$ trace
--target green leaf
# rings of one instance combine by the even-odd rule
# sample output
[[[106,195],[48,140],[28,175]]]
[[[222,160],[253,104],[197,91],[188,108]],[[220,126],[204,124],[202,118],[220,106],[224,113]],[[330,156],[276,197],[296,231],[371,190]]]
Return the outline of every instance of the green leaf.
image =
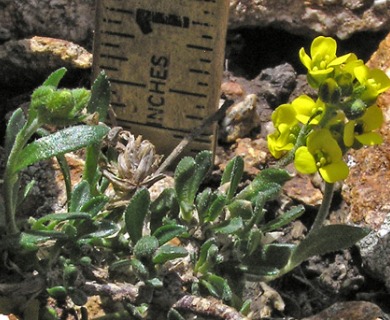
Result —
[[[195,159],[188,157],[183,158],[179,163],[175,171],[174,177],[175,181],[175,189],[184,220],[188,222],[192,219],[191,215],[194,205],[195,197],[201,183],[212,165],[212,153],[209,151],[202,151],[197,155]]]
[[[80,212],[75,212],[73,213],[58,213],[48,214],[40,218],[32,225],[32,229],[35,230],[39,230],[43,228],[45,228],[43,224],[49,221],[57,221],[78,220],[82,220],[87,219],[87,220],[91,219],[90,215],[88,213]]]
[[[198,260],[195,265],[194,270],[194,272],[198,272],[203,274],[208,272],[209,270],[217,259],[218,254],[218,250],[219,251],[214,238],[209,238],[211,239],[206,240],[201,247]]]
[[[14,143],[17,135],[20,131],[26,122],[26,121],[23,110],[19,108],[14,111],[9,120],[7,126],[5,136],[5,158],[6,156],[7,158],[10,153]]]
[[[215,199],[218,195],[216,193],[212,192],[211,188],[205,188],[200,194],[199,192],[197,196],[196,197],[195,203],[201,225],[203,223],[207,216],[207,211],[210,205]]]
[[[98,76],[94,82],[91,89],[91,97],[88,104],[87,109],[88,113],[92,114],[95,112],[99,112],[99,121],[104,122],[106,118],[110,103],[111,88],[106,74],[102,71]]]
[[[216,233],[227,234],[232,234],[237,232],[243,229],[243,222],[241,217],[236,217],[231,219],[230,219],[220,224],[215,227],[213,227],[213,229]]]
[[[276,278],[284,274],[282,270],[289,262],[289,260],[293,252],[297,245],[291,244],[270,244],[264,246],[260,252],[256,251],[251,255],[244,258],[243,262],[240,266],[241,271],[242,271],[247,275],[255,279],[259,280],[263,280],[267,279],[271,280]]]
[[[164,245],[160,247],[159,247],[153,256],[153,263],[158,264],[162,264],[170,260],[172,260],[177,258],[181,258],[187,256],[188,254],[187,250],[185,248],[178,246]]]
[[[43,86],[49,86],[58,87],[59,82],[60,82],[66,73],[67,71],[67,69],[63,67],[51,73],[42,85]]]
[[[29,144],[21,151],[17,161],[14,165],[14,173],[15,173],[38,161],[48,159],[54,156],[77,150],[90,144],[99,142],[106,134],[109,129],[106,125],[89,126],[87,125],[80,125],[67,128],[45,137],[43,137]]]
[[[45,241],[51,239],[61,240],[65,240],[69,239],[68,235],[63,232],[59,231],[47,230],[29,230],[24,232],[24,238],[22,235],[21,243],[25,243],[29,241],[37,243],[43,241]]]
[[[283,169],[268,168],[260,172],[250,184],[239,193],[236,197],[236,199],[241,199],[253,201],[256,199],[259,192],[264,192],[268,200],[276,197],[281,189],[281,186],[287,181],[291,179],[291,177],[287,171]]]
[[[134,272],[139,279],[143,281],[147,280],[149,277],[149,272],[145,265],[139,260],[135,258],[131,258],[130,262]]]
[[[206,274],[200,281],[202,285],[206,287],[209,292],[214,296],[225,301],[229,301],[231,300],[233,296],[232,291],[226,279],[223,278],[214,274]]]
[[[96,216],[105,206],[108,202],[109,201],[109,197],[102,195],[94,197],[93,198],[84,203],[80,209],[81,212],[85,212],[89,214],[92,217]]]
[[[90,186],[88,182],[84,180],[77,184],[72,193],[71,200],[69,206],[69,211],[72,212],[79,212],[82,206],[89,201],[91,197],[90,190]]]
[[[320,255],[344,249],[352,246],[357,242],[369,234],[370,230],[365,228],[343,225],[329,225],[321,228],[317,231],[311,234],[303,240],[302,240],[294,251],[289,262],[289,269],[292,269],[310,257],[316,255]]]
[[[178,237],[182,235],[187,232],[187,228],[181,225],[173,224],[169,224],[161,227],[156,230],[153,234],[158,240],[160,246],[176,237]]]
[[[249,200],[236,199],[227,206],[227,208],[229,211],[232,217],[241,217],[244,219],[250,219],[253,215],[253,209],[252,204]]]
[[[260,227],[260,229],[263,233],[272,231],[280,228],[283,227],[296,219],[302,215],[305,211],[304,205],[300,205],[293,208],[274,219],[265,224],[264,226]]]
[[[131,240],[135,244],[142,236],[143,227],[145,218],[149,210],[150,204],[150,195],[148,190],[144,188],[138,190],[131,199],[124,213],[124,217],[126,228]]]
[[[48,288],[47,291],[49,295],[50,296],[58,300],[63,301],[66,299],[67,295],[67,290],[62,286],[53,286],[55,287]]]
[[[193,185],[191,180],[195,173],[196,168],[196,164],[194,159],[190,157],[184,157],[179,163],[176,168],[174,177],[175,183],[175,188],[180,207],[184,215],[185,220],[189,221],[192,218],[189,214],[193,208],[193,201],[197,190],[193,191]]]
[[[144,236],[135,244],[134,249],[134,254],[136,258],[140,259],[144,258],[148,259],[151,258],[159,246],[159,243],[157,238],[153,236]]]
[[[153,233],[162,225],[162,221],[164,217],[168,216],[168,214],[178,210],[178,205],[175,192],[173,188],[167,188],[169,189],[164,189],[162,193],[158,196],[156,200],[151,203],[150,208],[151,216],[150,220],[150,225],[151,233]]]
[[[112,236],[116,234],[120,231],[120,227],[114,222],[112,221],[104,220],[100,222],[95,221],[94,223],[97,228],[97,230],[83,235],[83,239],[92,238],[103,238]]]
[[[242,158],[237,156],[238,157],[236,157],[229,161],[223,174],[221,181],[221,185],[228,183],[230,184],[226,194],[227,194],[227,198],[228,200],[232,199],[234,195],[241,180],[244,170],[244,162]]]
[[[218,218],[219,214],[220,215],[224,208],[227,201],[226,195],[222,194],[218,194],[212,203],[207,211],[205,221],[207,222],[211,222]]]

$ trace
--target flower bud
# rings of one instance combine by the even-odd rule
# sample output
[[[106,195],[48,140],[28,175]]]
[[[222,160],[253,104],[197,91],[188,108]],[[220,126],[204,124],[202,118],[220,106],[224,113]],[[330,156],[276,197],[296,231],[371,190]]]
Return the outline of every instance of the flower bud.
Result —
[[[341,95],[341,88],[340,88],[335,80],[331,78],[328,78],[320,85],[319,90],[319,96],[322,101],[326,103],[336,104],[339,102]]]
[[[346,109],[345,107],[344,112],[348,119],[353,120],[357,119],[364,115],[364,114],[366,110],[367,106],[364,101],[360,99],[355,99]]]
[[[352,94],[353,90],[352,78],[351,74],[347,73],[342,73],[336,77],[336,81],[341,90],[341,95],[344,96],[349,96]]]

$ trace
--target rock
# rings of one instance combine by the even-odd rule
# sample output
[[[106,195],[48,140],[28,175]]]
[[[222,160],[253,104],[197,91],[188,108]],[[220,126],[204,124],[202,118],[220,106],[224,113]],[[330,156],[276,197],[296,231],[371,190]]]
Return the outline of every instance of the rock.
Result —
[[[323,196],[320,190],[314,187],[311,180],[310,176],[306,175],[297,174],[294,178],[284,184],[283,189],[284,193],[289,197],[311,207],[319,207],[322,201]]]
[[[390,193],[389,195],[390,184],[390,89],[378,98],[377,103],[382,109],[385,117],[385,122],[380,131],[383,137],[384,142],[379,146],[364,148],[350,152],[349,161],[351,165],[350,174],[345,182],[342,193],[344,199],[350,207],[348,221],[355,223],[359,223],[367,225],[373,229],[369,236],[360,241],[358,245],[365,270],[375,278],[384,282],[388,290],[390,290],[390,207]],[[379,68],[383,70],[390,76],[390,33],[380,45],[379,48],[367,64],[369,66],[373,68]]]
[[[65,67],[69,69],[89,69],[92,64],[92,55],[79,45],[64,40],[42,37],[34,37],[30,39],[16,40],[8,41],[0,47],[0,85],[14,88],[26,86],[28,88],[32,86],[37,85],[42,81],[53,71],[61,67]]]
[[[281,104],[287,101],[291,93],[294,89],[296,85],[296,79],[297,75],[293,67],[290,64],[286,63],[272,68],[268,68],[263,70],[260,74],[254,81],[259,88],[259,96],[264,98],[267,103],[270,107],[274,109]]]
[[[296,74],[294,68],[288,63],[283,64],[272,68],[264,69],[257,77],[252,80],[247,80],[243,78],[237,78],[230,75],[224,75],[229,79],[225,82],[233,82],[241,88],[247,95],[242,103],[236,104],[231,107],[222,123],[221,139],[232,143],[235,139],[244,137],[255,127],[264,125],[270,121],[272,111],[281,104],[287,102],[296,85]],[[264,128],[260,128],[262,137],[266,136],[267,132]],[[231,84],[227,84],[221,87],[227,92]],[[255,111],[257,114],[252,113],[254,104],[256,106]],[[239,122],[247,122],[241,124]]]
[[[316,315],[302,319],[303,320],[339,320],[343,319],[364,320],[378,320],[385,316],[383,311],[376,305],[372,303],[364,301],[353,301],[349,302],[338,302]]]
[[[266,164],[267,152],[267,144],[265,140],[261,138],[252,140],[249,138],[237,139],[235,146],[234,144],[232,147],[235,156],[241,156],[244,161],[244,171],[251,175],[255,175],[260,172],[260,166]]]
[[[233,29],[245,27],[273,27],[297,34],[308,36],[323,35],[336,36],[341,39],[345,39],[358,32],[386,30],[390,30],[390,6],[388,1],[382,0],[309,0],[305,1],[297,0],[276,1],[272,0],[230,0],[230,12],[229,27]],[[32,0],[18,1],[0,0],[0,41],[25,38],[37,35],[64,39],[80,44],[91,50],[92,46],[95,15],[95,0],[44,0],[38,1]]]
[[[362,259],[364,270],[374,278],[385,282],[388,291],[390,288],[390,220],[390,216],[387,217],[378,231],[373,231],[366,237],[360,241],[359,240],[358,246]]]
[[[254,94],[250,94],[245,97],[244,100],[237,103],[233,105],[228,109],[224,118],[221,122],[220,139],[228,143],[236,141],[238,138],[242,138],[246,136],[255,128],[260,126],[260,123],[256,108],[257,102],[257,96]]]
[[[37,35],[64,39],[92,48],[95,8],[95,0],[42,0],[38,1],[32,0],[16,1],[0,0],[0,40],[5,41],[11,39],[15,39],[28,38]]]
[[[359,150],[352,150],[349,152],[350,174],[345,182],[342,193],[345,200],[350,206],[349,220],[355,223],[364,222],[374,229],[378,229],[390,211],[389,205],[390,201],[390,169],[390,89],[379,97],[377,103],[382,108],[385,118],[385,122],[380,131],[383,137],[384,142],[380,145],[372,147],[365,147]],[[367,64],[373,68],[379,68],[385,71],[390,77],[390,33],[381,44],[378,50]]]
[[[252,26],[261,27],[266,27],[270,26],[285,30],[292,33],[308,36],[326,35],[335,36],[341,39],[345,39],[358,32],[369,31],[390,30],[390,5],[388,1],[374,0],[306,0],[308,1],[296,0],[279,1],[269,0],[230,0],[230,28],[235,28]]]

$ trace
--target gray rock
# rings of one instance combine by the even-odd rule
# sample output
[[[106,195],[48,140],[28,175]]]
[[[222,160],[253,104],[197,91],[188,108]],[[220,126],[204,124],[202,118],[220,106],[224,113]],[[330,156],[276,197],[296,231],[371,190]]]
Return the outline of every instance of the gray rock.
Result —
[[[77,43],[91,48],[93,35],[95,7],[95,0],[17,0],[13,1],[5,0],[0,0],[0,30],[6,30],[11,39],[17,39],[28,38],[34,36],[43,36],[63,39]],[[0,31],[0,36],[4,33]]]
[[[374,278],[384,282],[388,290],[390,291],[390,214],[389,214],[378,231],[373,231],[366,237],[357,244],[361,255],[364,269]]]
[[[390,30],[390,1],[386,0],[288,0],[281,1],[269,0],[231,0],[230,10],[231,14],[230,19],[230,28],[246,27],[250,26],[263,27],[270,26],[285,30],[292,33],[309,36],[322,35],[336,36],[341,39],[345,39],[358,32],[367,31]]]
[[[232,29],[244,27],[275,27],[292,33],[309,36],[324,35],[336,36],[342,39],[348,38],[356,32],[369,31],[390,30],[390,0],[285,0],[281,1],[269,0],[230,0],[230,12],[229,27]],[[53,37],[75,42],[91,49],[94,25],[95,5],[96,0],[17,0],[13,1],[7,0],[0,0],[0,40],[28,38],[35,35],[40,36]]]

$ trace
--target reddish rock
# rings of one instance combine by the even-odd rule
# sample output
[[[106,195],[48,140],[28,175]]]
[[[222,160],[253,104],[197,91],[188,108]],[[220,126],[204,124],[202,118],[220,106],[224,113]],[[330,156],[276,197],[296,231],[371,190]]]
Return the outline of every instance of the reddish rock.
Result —
[[[360,222],[367,224],[373,228],[378,229],[385,217],[389,212],[388,204],[390,203],[390,98],[390,89],[379,97],[377,102],[378,106],[382,108],[385,118],[385,122],[380,131],[384,141],[382,145],[371,147],[365,147],[359,150],[350,150],[350,159],[354,164],[350,171],[350,176],[346,179],[343,191],[343,197],[350,206],[350,220],[355,223]],[[367,64],[370,68],[378,68],[384,70],[390,77],[390,33],[380,45],[379,48]]]
[[[223,82],[221,85],[221,90],[223,94],[230,98],[235,98],[243,96],[245,92],[243,88],[239,83],[231,81],[226,81],[228,82]]]
[[[292,180],[286,182],[283,188],[284,193],[289,197],[302,203],[311,206],[316,207],[320,205],[323,197],[321,191],[313,186],[310,176],[306,175],[297,174]]]
[[[260,139],[252,140],[249,138],[244,138],[242,139],[238,139],[234,147],[234,154],[237,156],[241,156],[244,160],[244,170],[251,175],[255,175],[260,172],[259,165],[266,163],[267,151],[267,145],[265,139]]]

